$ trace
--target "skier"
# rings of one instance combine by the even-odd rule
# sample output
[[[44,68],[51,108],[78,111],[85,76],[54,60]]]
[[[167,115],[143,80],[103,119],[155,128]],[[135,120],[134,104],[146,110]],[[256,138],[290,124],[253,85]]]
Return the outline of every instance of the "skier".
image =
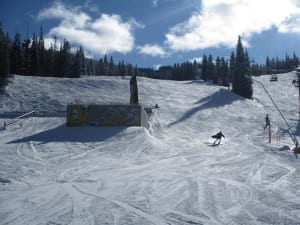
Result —
[[[297,158],[297,154],[300,154],[300,147],[296,146],[293,150],[295,157],[296,158]]]
[[[270,120],[268,116],[268,115],[267,113],[265,119],[266,125],[265,123],[264,129],[266,129],[269,125],[270,127]]]
[[[216,139],[213,144],[216,145],[216,143],[219,145],[221,142],[221,138],[224,137],[225,139],[225,137],[221,131],[216,134],[210,137],[215,138],[216,138]],[[216,142],[218,141],[218,143]]]

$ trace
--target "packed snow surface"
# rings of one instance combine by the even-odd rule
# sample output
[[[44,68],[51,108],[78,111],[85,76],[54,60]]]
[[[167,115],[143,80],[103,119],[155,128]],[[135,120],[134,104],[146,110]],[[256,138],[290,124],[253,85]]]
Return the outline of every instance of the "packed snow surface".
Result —
[[[297,160],[292,151],[294,145],[288,133],[287,126],[265,91],[259,83],[253,82],[254,95],[252,100],[242,98],[226,88],[199,81],[166,81],[138,77],[139,102],[145,107],[153,107],[156,103],[160,108],[154,109],[149,121],[149,128],[139,127],[66,127],[65,112],[68,102],[129,103],[129,77],[84,77],[77,79],[44,78],[15,75],[10,81],[5,94],[0,97],[0,125],[21,112],[38,111],[35,115],[11,125],[0,132],[0,225],[38,225],[42,224],[99,225],[105,224],[122,225],[136,225],[239,224],[300,224],[300,156]],[[295,73],[278,74],[278,82],[269,82],[270,76],[263,76],[254,78],[263,84],[275,102],[291,128],[290,131],[299,139],[300,134],[299,113],[299,90],[292,85]],[[211,136],[221,130],[225,136],[220,145],[214,145]],[[268,138],[268,129],[264,130],[266,113],[270,116],[272,137],[270,144]]]

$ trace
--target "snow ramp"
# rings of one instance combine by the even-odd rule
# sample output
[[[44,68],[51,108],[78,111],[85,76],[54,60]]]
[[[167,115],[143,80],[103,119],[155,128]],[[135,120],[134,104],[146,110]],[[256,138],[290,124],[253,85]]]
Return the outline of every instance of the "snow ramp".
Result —
[[[85,125],[96,126],[142,126],[147,127],[147,116],[142,106],[138,104],[71,104],[67,106],[67,126],[81,126]]]

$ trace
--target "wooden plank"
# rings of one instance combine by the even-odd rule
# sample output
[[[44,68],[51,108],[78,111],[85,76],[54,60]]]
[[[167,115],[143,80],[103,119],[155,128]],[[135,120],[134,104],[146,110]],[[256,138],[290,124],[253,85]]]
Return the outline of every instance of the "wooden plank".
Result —
[[[31,111],[27,113],[24,114],[12,119],[8,120],[9,121],[4,122],[3,128],[4,130],[7,126],[15,123],[19,121],[18,120],[23,118],[36,112],[35,111],[34,109],[33,111]]]

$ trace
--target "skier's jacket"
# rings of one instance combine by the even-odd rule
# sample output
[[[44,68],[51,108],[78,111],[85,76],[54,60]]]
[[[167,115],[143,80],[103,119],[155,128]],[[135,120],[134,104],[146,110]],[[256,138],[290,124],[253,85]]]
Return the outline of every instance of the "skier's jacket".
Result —
[[[212,138],[221,139],[222,137],[226,138],[225,137],[222,132],[218,132],[218,133],[212,136]]]

